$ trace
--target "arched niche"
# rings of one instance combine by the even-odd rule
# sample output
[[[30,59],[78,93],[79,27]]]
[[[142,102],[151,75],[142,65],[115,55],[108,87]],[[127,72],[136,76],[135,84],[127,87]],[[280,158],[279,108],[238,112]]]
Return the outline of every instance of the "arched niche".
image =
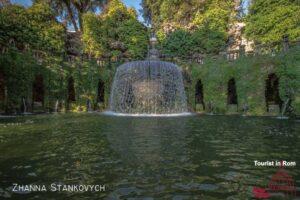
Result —
[[[228,81],[227,90],[227,104],[230,105],[237,105],[238,103],[236,88],[236,86],[235,79],[233,78]]]
[[[33,83],[32,92],[32,99],[33,103],[38,103],[43,104],[44,102],[44,83],[43,76],[41,75],[36,75]]]
[[[279,79],[275,73],[270,73],[272,74],[269,74],[267,79],[266,81],[265,96],[267,108],[268,112],[269,110],[269,106],[272,105],[279,105],[280,109],[282,105],[282,100],[280,99],[279,92]]]
[[[195,88],[195,102],[196,106],[198,104],[202,104],[203,109],[205,109],[204,99],[203,90],[203,85],[201,81],[202,80],[198,80],[196,83]]]
[[[76,101],[75,90],[74,81],[73,77],[70,77],[68,80],[68,87],[67,85],[68,93],[68,97],[67,95],[68,99],[67,97],[68,102],[74,102]]]
[[[100,79],[98,83],[97,94],[97,102],[100,103],[104,103],[105,99],[105,83]]]

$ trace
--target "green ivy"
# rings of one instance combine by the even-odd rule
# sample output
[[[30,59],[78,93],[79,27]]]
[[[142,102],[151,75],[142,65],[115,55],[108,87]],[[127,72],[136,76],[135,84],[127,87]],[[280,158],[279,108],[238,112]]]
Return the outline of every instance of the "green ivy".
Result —
[[[214,108],[213,112],[220,113],[224,113],[228,112],[227,105],[227,86],[228,82],[231,78],[235,78],[238,100],[238,109],[241,113],[246,104],[249,109],[248,114],[255,115],[266,115],[265,85],[269,74],[274,73],[279,77],[280,82],[279,89],[281,100],[285,102],[289,99],[289,109],[287,109],[285,114],[293,115],[294,114],[299,115],[300,111],[300,59],[299,54],[300,50],[298,47],[292,49],[288,52],[275,56],[256,56],[242,57],[234,62],[230,62],[225,59],[207,60],[204,65],[192,64],[193,65],[186,64],[188,67],[193,80],[189,90],[190,102],[195,109],[194,95],[196,82],[200,79],[203,85],[204,101],[206,104],[211,103]]]

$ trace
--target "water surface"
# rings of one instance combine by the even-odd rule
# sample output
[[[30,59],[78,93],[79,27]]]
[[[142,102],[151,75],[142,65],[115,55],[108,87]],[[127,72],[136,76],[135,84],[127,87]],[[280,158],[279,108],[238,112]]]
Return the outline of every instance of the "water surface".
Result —
[[[44,115],[9,118],[0,118],[0,196],[15,199],[163,199],[206,199],[250,199],[252,186],[266,187],[271,177],[278,169],[274,167],[254,167],[254,160],[281,160],[296,161],[298,165],[300,160],[299,147],[299,133],[300,123],[294,120],[280,120],[271,118],[255,117],[221,116],[192,116],[164,118],[160,117],[152,118],[122,117],[106,116],[98,114],[60,114],[56,115]],[[17,194],[11,192],[13,183],[50,185],[51,183],[74,184],[99,184],[107,186],[105,192],[84,193],[56,192],[34,192]],[[292,167],[285,170],[294,178],[296,185],[300,186],[300,167]]]

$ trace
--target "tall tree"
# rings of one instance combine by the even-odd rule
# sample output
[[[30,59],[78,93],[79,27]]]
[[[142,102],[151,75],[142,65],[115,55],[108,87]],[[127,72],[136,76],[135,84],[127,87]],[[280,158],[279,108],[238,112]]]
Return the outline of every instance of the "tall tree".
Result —
[[[144,13],[145,20],[150,20],[157,33],[163,53],[170,54],[177,56],[196,54],[201,53],[218,53],[226,44],[228,37],[228,31],[230,22],[236,17],[240,3],[240,0],[143,0],[142,5],[144,8]]]
[[[77,11],[78,21],[78,25],[79,23],[80,30],[83,30],[82,18],[83,14],[89,11],[93,11],[94,12],[98,9],[104,8],[103,7],[107,1],[105,0],[71,0],[72,5],[73,4]]]
[[[96,15],[92,13],[86,13],[83,18],[84,24],[83,40],[86,53],[93,55],[97,57],[116,58],[121,57],[125,57],[133,59],[144,58],[146,54],[147,50],[148,40],[148,35],[147,28],[143,24],[138,21],[136,13],[134,9],[128,8],[119,0],[110,0],[108,4],[100,15]]]
[[[246,19],[246,27],[245,32],[248,37],[253,40],[257,43],[277,43],[281,41],[283,36],[288,35],[291,40],[296,40],[300,38],[300,0],[253,0],[250,6],[249,14]]]
[[[35,2],[43,2],[48,3],[57,14],[58,17],[62,20],[67,22],[71,24],[76,32],[80,30],[81,31],[83,31],[82,17],[84,13],[86,13],[89,11],[96,12],[97,10],[101,10],[107,2],[109,0],[35,0]]]
[[[40,3],[34,3],[31,7],[27,8],[17,5],[11,5],[5,6],[0,9],[0,44],[4,46],[10,47],[12,42],[17,49],[23,49],[28,48],[38,50],[42,50],[46,52],[57,53],[63,53],[65,45],[65,28],[55,19],[55,15],[52,11],[48,4]]]

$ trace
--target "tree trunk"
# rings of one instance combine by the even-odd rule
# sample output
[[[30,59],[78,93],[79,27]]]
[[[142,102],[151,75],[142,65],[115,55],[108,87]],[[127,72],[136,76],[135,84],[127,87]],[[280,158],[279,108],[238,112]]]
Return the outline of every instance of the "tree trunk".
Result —
[[[73,13],[73,11],[72,11],[70,2],[67,0],[64,1],[64,2],[67,8],[68,14],[73,25],[75,31],[78,32],[78,27],[75,19]]]
[[[80,12],[78,12],[78,18],[80,30],[83,34],[83,28],[82,17],[82,13]]]

